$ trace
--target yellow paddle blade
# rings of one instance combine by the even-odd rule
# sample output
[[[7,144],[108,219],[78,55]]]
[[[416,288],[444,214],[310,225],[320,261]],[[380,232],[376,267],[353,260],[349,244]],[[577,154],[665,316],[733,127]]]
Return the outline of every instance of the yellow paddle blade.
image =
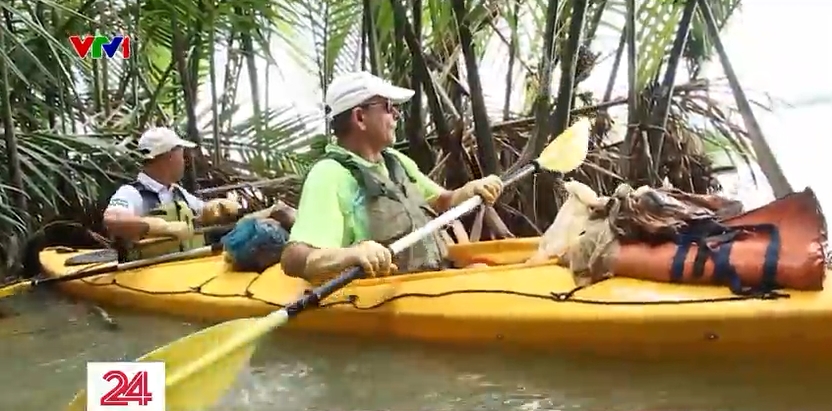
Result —
[[[246,318],[218,324],[182,338],[141,357],[136,361],[154,362],[158,360],[166,364],[166,411],[191,411],[205,409],[216,403],[234,382],[240,372],[248,363],[256,347],[256,338],[250,339],[253,329],[262,329],[264,318]],[[81,390],[67,407],[67,411],[84,411],[86,407],[86,390]]]
[[[573,170],[579,167],[583,162],[587,156],[590,133],[590,121],[586,118],[581,118],[552,141],[542,152],[537,161],[540,166],[548,170],[565,173]]]
[[[0,298],[4,298],[9,296],[14,295],[27,290],[31,287],[31,281],[24,281],[6,286],[0,288]]]

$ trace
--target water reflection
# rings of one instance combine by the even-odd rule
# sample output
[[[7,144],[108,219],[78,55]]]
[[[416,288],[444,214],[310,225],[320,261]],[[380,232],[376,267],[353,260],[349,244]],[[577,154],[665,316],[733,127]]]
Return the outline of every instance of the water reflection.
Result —
[[[830,398],[826,385],[832,373],[824,368],[798,368],[762,360],[752,363],[701,363],[695,359],[685,363],[602,362],[589,358],[538,357],[521,353],[489,352],[397,342],[373,342],[317,336],[283,334],[264,340],[250,367],[241,375],[237,385],[216,408],[229,411],[352,411],[375,410],[406,411],[482,410],[503,411],[558,410],[623,411],[681,410],[827,411]],[[82,305],[36,296],[12,299],[11,306],[20,316],[3,319],[0,340],[4,348],[0,353],[0,409],[22,411],[60,410],[84,384],[85,361],[130,359],[199,328],[199,326],[166,319],[112,312],[121,329],[111,332]]]
[[[361,344],[355,341],[303,340],[287,339],[255,358],[253,373],[245,377],[250,381],[241,392],[281,396],[270,404],[236,409],[323,410],[598,410],[792,410],[826,410],[829,397],[823,388],[826,378],[832,374],[826,370],[794,369],[781,364],[762,363],[700,364],[696,361],[684,363],[661,363],[599,362],[589,358],[538,358],[530,355],[452,350],[409,344]],[[288,389],[282,396],[276,386]]]

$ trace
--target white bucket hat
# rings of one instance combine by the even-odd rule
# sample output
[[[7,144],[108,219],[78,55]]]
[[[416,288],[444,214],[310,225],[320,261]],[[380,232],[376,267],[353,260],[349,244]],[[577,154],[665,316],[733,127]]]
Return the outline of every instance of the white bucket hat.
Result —
[[[348,73],[337,77],[330,83],[325,96],[326,116],[330,119],[357,106],[372,97],[377,96],[385,98],[395,104],[399,104],[409,101],[414,94],[414,90],[395,86],[376,76],[366,71]]]
[[[160,155],[168,152],[177,147],[192,148],[196,147],[195,143],[180,138],[172,129],[164,127],[155,127],[147,130],[142,134],[138,142],[138,149],[143,152],[145,159],[152,159]]]

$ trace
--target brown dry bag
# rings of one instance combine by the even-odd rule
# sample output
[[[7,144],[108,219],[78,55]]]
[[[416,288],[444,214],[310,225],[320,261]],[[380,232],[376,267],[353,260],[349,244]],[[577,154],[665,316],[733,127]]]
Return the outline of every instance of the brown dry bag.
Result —
[[[696,223],[676,237],[675,241],[652,245],[639,242],[621,243],[613,264],[613,272],[618,276],[668,282],[695,284],[720,284],[729,286],[734,293],[741,294],[766,292],[779,288],[802,290],[822,290],[825,276],[826,257],[824,247],[827,237],[825,221],[814,193],[808,188],[801,192],[791,194],[762,207],[722,221],[707,221],[697,228]]]

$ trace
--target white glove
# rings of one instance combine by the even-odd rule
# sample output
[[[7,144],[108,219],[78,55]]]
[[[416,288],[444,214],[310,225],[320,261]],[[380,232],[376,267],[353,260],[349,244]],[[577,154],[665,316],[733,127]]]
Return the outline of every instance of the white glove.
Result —
[[[471,181],[467,183],[462,187],[454,191],[451,198],[451,205],[455,206],[477,195],[481,196],[485,204],[492,205],[502,192],[503,186],[502,180],[497,175],[489,175],[489,176],[476,180]]]
[[[308,255],[306,262],[305,275],[310,276],[316,276],[322,274],[339,272],[351,266],[360,265],[364,270],[366,277],[386,276],[394,273],[398,268],[392,262],[392,254],[388,248],[374,241],[364,241],[350,247],[338,248],[317,249]]]
[[[239,213],[241,207],[240,204],[235,201],[223,198],[218,198],[206,202],[200,214],[200,220],[203,226],[215,225],[233,222]]]

